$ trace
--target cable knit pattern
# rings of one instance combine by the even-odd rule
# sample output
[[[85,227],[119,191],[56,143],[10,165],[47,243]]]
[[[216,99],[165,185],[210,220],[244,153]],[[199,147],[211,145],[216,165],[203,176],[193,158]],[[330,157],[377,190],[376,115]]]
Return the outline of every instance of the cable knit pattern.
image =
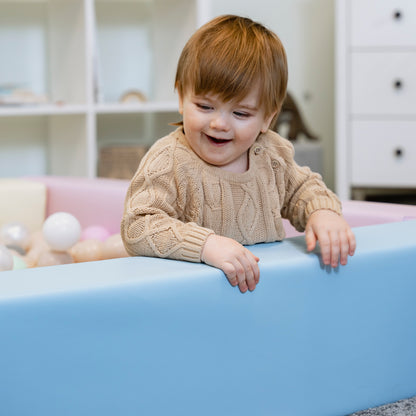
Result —
[[[320,209],[329,209],[341,214],[340,200],[323,184],[320,176],[306,167],[299,167],[293,160],[294,150],[290,142],[271,131],[260,135],[249,151],[249,169],[243,173],[233,173],[205,163],[190,149],[181,127],[171,134],[157,141],[145,156],[132,180],[127,193],[124,213],[121,225],[121,235],[129,255],[153,256],[199,262],[203,245],[210,234],[215,233],[232,238],[245,245],[282,240],[285,236],[281,217],[288,218],[298,231],[303,231],[311,212]]]

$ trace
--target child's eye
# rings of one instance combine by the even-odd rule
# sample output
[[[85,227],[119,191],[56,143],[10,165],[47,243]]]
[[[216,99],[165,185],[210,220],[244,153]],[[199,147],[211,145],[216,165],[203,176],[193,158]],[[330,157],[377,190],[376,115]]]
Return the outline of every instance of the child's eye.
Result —
[[[206,104],[200,103],[196,103],[196,106],[200,109],[206,111],[211,110],[212,108],[211,106]]]
[[[247,118],[251,115],[249,113],[237,111],[234,111],[234,115],[240,118]]]

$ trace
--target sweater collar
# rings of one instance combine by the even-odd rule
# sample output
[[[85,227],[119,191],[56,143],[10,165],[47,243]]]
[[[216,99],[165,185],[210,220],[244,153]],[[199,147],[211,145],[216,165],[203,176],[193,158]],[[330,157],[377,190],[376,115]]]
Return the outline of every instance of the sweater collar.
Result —
[[[242,173],[236,173],[228,171],[207,163],[198,156],[192,149],[189,144],[183,131],[183,127],[181,126],[174,131],[174,134],[179,143],[188,149],[191,156],[200,166],[208,171],[212,174],[218,177],[236,182],[247,182],[252,180],[256,175],[259,167],[264,165],[264,158],[263,153],[265,148],[264,141],[267,140],[268,135],[273,132],[269,131],[265,134],[261,133],[249,150],[249,166],[248,170]]]

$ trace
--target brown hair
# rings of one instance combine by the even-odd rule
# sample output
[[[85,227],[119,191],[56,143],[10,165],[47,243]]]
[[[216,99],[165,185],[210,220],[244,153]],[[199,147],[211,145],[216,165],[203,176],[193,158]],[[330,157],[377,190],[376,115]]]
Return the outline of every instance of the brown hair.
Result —
[[[209,93],[218,94],[221,99],[225,101],[241,100],[245,97],[256,82],[260,82],[260,91],[259,104],[264,110],[267,117],[275,111],[279,112],[286,94],[287,80],[288,79],[286,54],[283,46],[278,36],[259,23],[255,22],[248,18],[231,15],[223,15],[215,18],[198,29],[189,40],[185,46],[179,59],[175,82],[175,88],[182,97],[190,90],[197,95]]]

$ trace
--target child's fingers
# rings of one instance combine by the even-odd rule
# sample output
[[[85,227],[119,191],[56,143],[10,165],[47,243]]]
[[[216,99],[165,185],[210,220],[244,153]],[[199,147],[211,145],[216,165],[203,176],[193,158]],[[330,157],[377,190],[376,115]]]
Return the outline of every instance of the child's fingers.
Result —
[[[348,238],[346,234],[345,234],[341,237],[340,250],[340,264],[342,265],[346,265],[348,261],[349,249],[349,245]]]
[[[237,272],[237,271],[234,265],[230,262],[227,262],[221,266],[222,269],[228,280],[232,286],[237,286],[239,283]]]
[[[238,260],[242,268],[238,273],[239,287],[241,292],[244,292],[248,290],[253,291],[255,288],[259,278],[258,266],[256,262],[251,254],[241,256]]]
[[[331,241],[328,233],[320,233],[319,238],[320,250],[321,248],[321,254],[322,260],[325,265],[329,265],[332,263],[331,248]]]
[[[351,229],[348,229],[347,234],[348,241],[349,245],[349,255],[352,256],[354,255],[356,248],[356,241],[355,236]]]
[[[236,286],[238,285],[241,292],[244,293],[249,289],[248,285],[246,281],[246,272],[242,264],[237,260],[232,261],[234,262],[228,262],[223,265],[222,269],[231,285]]]
[[[248,290],[248,285],[246,281],[246,271],[245,266],[241,263],[239,259],[236,259],[235,263],[235,267],[238,281],[238,285],[241,292],[244,293]]]
[[[255,283],[258,284],[259,282],[260,277],[260,273],[258,263],[260,261],[259,257],[258,257],[254,255],[250,252],[252,259],[251,263],[252,265],[252,271],[253,269]]]
[[[254,256],[249,252],[247,252],[251,254],[247,256],[245,255],[241,256],[223,265],[222,269],[226,276],[232,286],[236,286],[238,285],[241,292],[244,293],[248,290],[253,291],[258,283],[259,281],[259,268],[257,262],[259,261],[258,257]]]
[[[246,259],[242,261],[246,261],[245,265],[244,263],[245,268],[245,272],[246,274],[245,279],[249,290],[252,291],[256,288],[256,286],[259,281],[259,270],[257,262],[250,253],[247,253]]]
[[[244,293],[248,290],[254,290],[259,281],[260,274],[258,264],[260,259],[245,247],[236,241],[226,237],[222,237],[214,234],[209,236],[203,248],[201,255],[201,260],[208,264],[221,269],[224,273],[232,286],[239,286],[240,291]]]
[[[330,262],[331,266],[335,268],[336,267],[338,266],[341,254],[341,237],[337,230],[335,231],[330,233],[330,258],[331,258]]]
[[[305,231],[305,239],[308,251],[312,251],[316,246],[317,239],[313,230],[312,227],[308,227]]]

